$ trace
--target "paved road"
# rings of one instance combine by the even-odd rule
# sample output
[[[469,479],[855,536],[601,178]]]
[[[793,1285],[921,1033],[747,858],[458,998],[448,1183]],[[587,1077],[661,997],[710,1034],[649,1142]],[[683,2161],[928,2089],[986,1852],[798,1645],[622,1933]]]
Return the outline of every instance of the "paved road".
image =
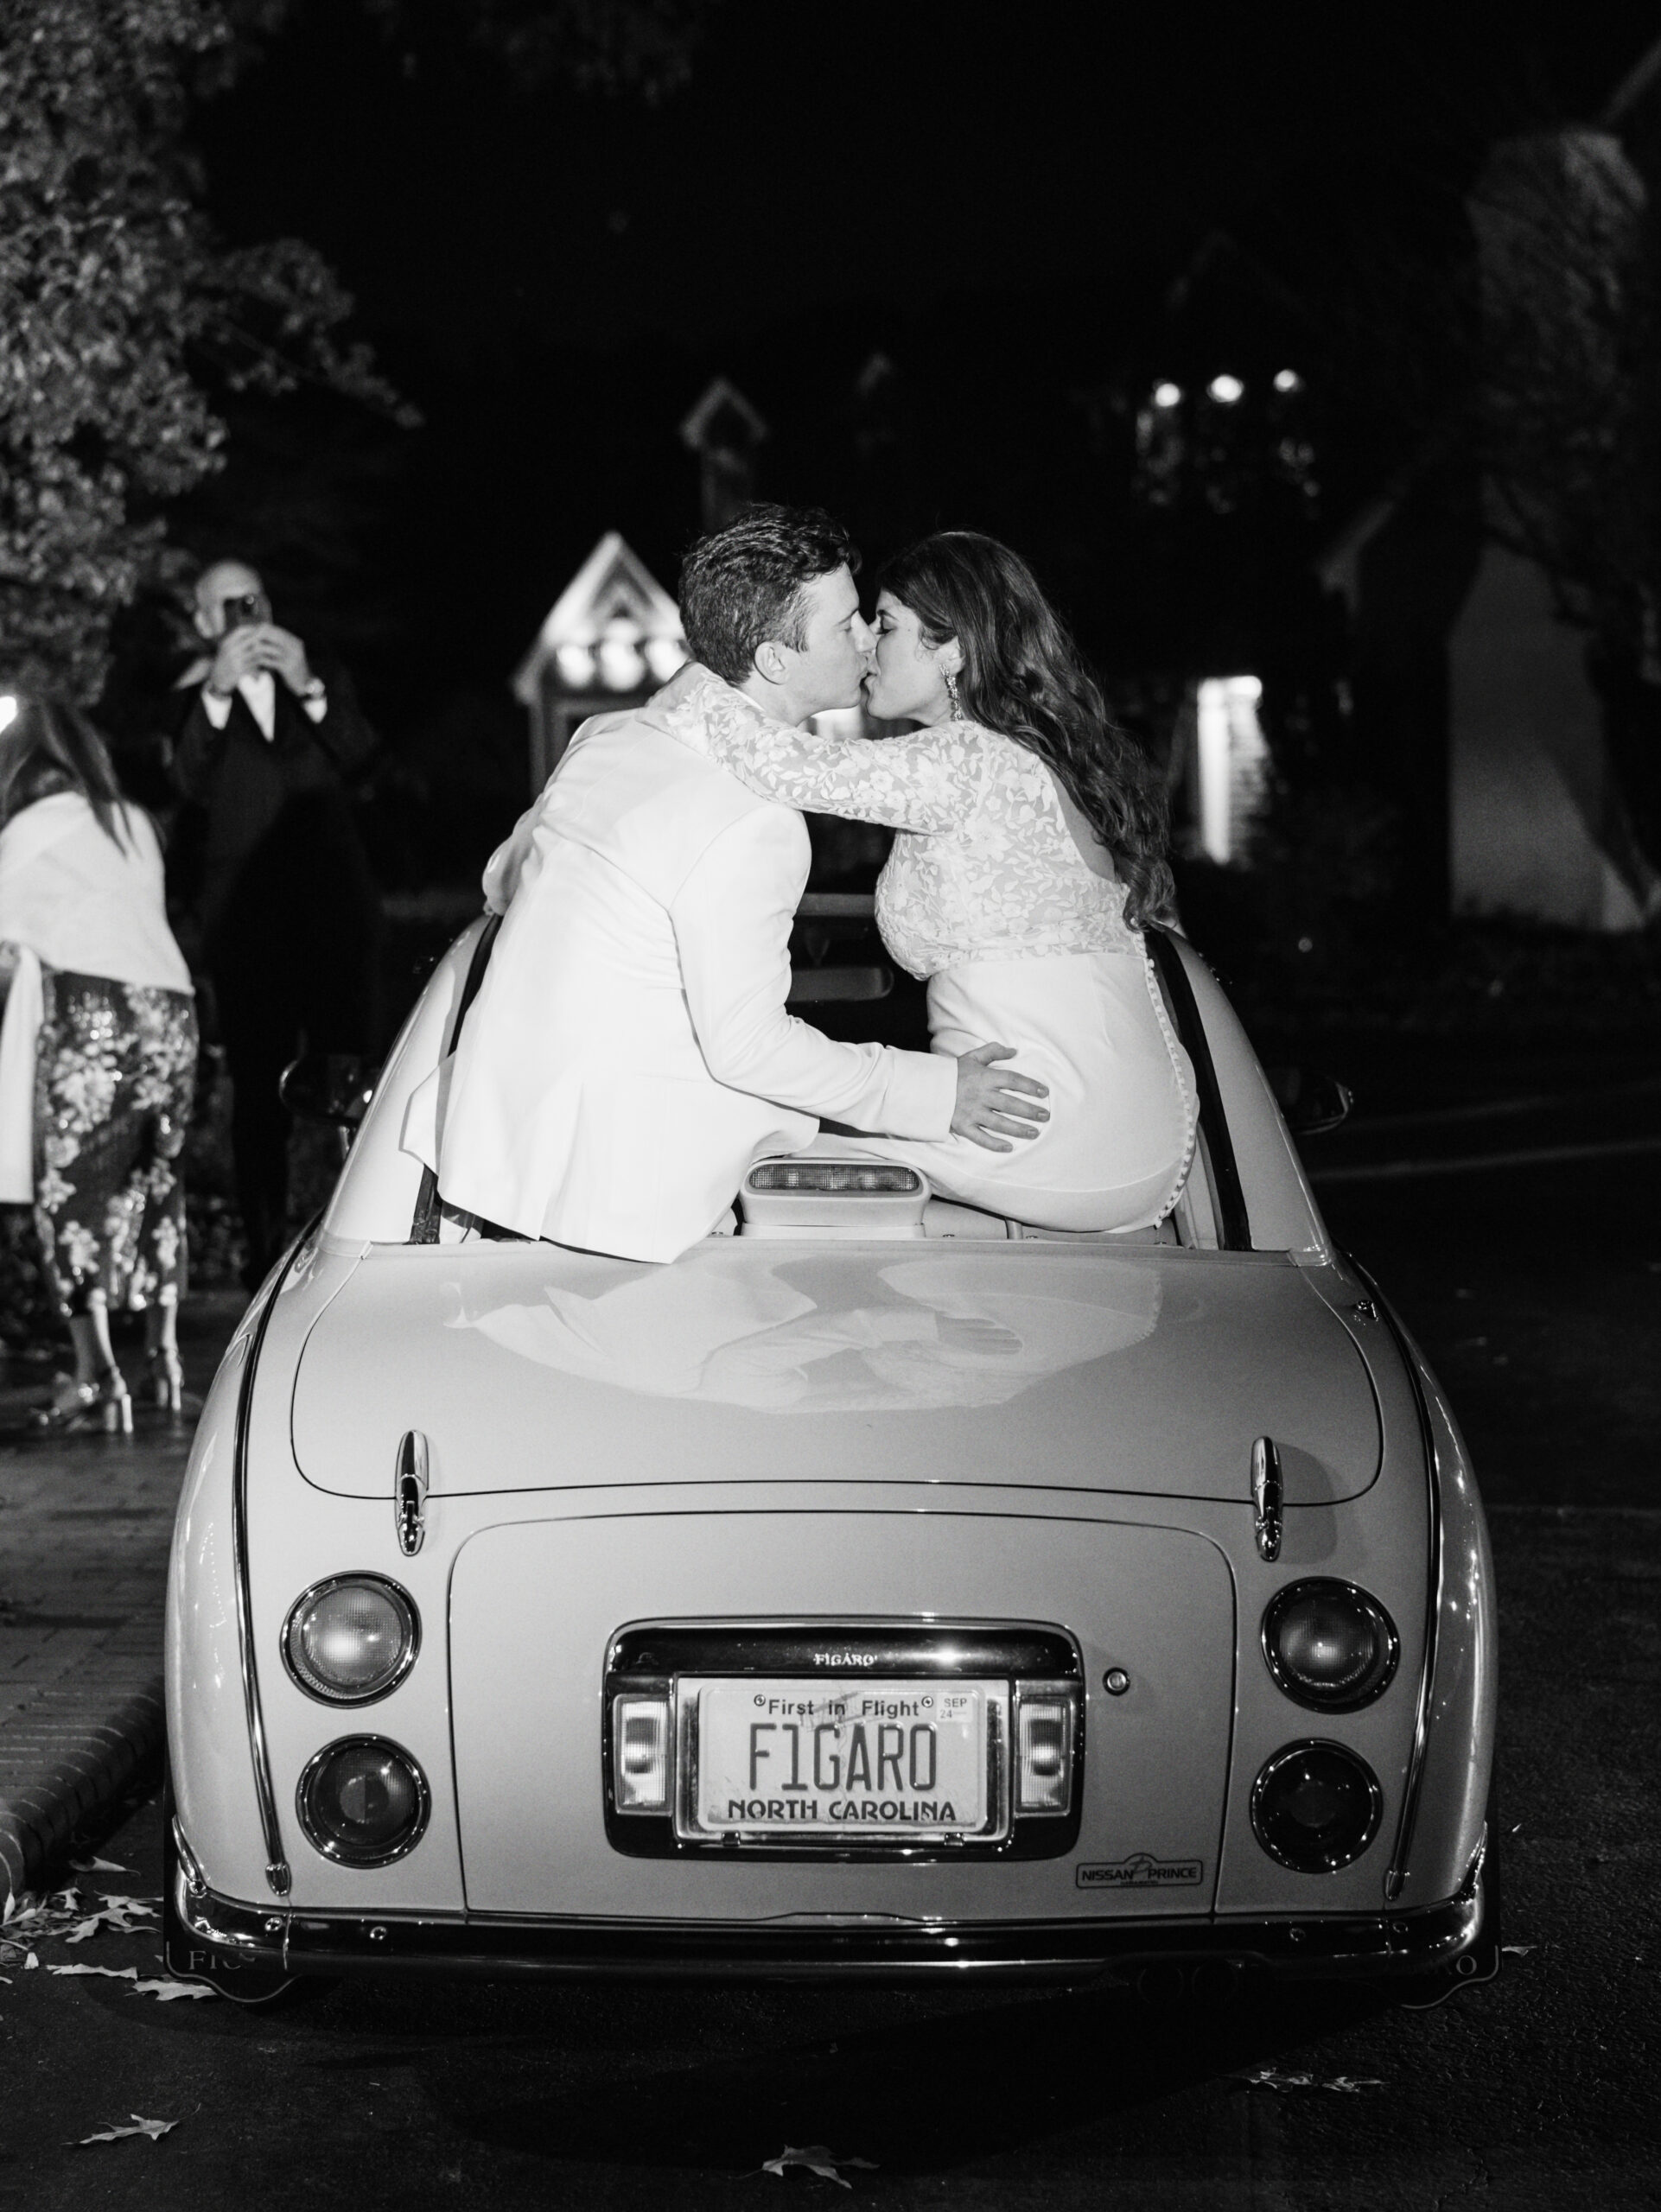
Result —
[[[47,2208],[484,2204],[700,2208],[769,2204],[780,2190],[840,2202],[830,2181],[760,2171],[788,2143],[873,2161],[844,2171],[857,2194],[893,2206],[1257,2208],[1259,2212],[1435,2212],[1465,2204],[1530,2212],[1572,2202],[1612,2212],[1661,2202],[1655,2088],[1661,1942],[1657,1928],[1657,1698],[1661,1667],[1661,1497],[1655,1482],[1661,1302],[1661,1156],[1626,1154],[1408,1181],[1349,1179],[1326,1186],[1334,1228],[1397,1294],[1461,1408],[1492,1507],[1501,1590],[1508,1939],[1521,1948],[1500,1982],[1423,2015],[1317,1988],[1168,2016],[1123,1994],[980,1996],[634,1988],[340,1988],[286,2013],[132,1996],[121,1983],[18,1971],[0,1994],[1,2203]],[[134,1874],[83,1878],[92,1890],[156,1891],[159,1821],[147,1806],[102,1847]],[[1446,1146],[1447,1132],[1375,1130],[1336,1141],[1317,1158],[1352,1167]],[[42,1945],[41,1957],[153,1968],[143,1941],[102,1934],[80,1950]],[[132,2111],[179,2123],[166,2141],[64,2146]],[[1249,2088],[1240,2077],[1266,2069],[1284,2086]]]

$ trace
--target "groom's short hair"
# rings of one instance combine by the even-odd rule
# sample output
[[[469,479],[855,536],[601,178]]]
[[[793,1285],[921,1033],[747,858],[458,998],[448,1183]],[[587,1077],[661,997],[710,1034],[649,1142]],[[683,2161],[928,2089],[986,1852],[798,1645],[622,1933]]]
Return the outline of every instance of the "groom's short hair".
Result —
[[[756,650],[769,639],[800,650],[805,642],[802,588],[818,577],[845,566],[856,575],[861,557],[845,530],[826,511],[757,502],[746,509],[732,524],[695,542],[683,563],[679,583],[681,618],[691,656],[729,683],[740,683],[751,675]]]

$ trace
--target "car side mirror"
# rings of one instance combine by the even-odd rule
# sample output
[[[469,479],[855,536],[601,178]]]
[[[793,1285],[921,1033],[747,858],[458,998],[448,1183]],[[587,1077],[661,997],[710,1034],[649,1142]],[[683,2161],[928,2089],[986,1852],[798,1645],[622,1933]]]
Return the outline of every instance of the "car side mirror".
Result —
[[[377,1065],[354,1054],[306,1052],[293,1061],[283,1071],[278,1088],[283,1103],[296,1118],[323,1121],[346,1129],[354,1129],[361,1122],[372,1096],[379,1071]]]
[[[1353,1096],[1347,1084],[1327,1074],[1296,1066],[1268,1069],[1270,1084],[1291,1134],[1298,1137],[1310,1135],[1334,1129],[1344,1122],[1352,1109]]]

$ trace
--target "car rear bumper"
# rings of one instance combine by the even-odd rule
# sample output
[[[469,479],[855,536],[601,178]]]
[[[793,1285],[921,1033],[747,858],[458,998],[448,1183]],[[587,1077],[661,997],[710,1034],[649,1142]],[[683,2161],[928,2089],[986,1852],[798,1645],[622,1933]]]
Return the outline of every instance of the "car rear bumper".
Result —
[[[523,1919],[503,1916],[324,1915],[247,1905],[192,1885],[181,1864],[170,1869],[166,1949],[174,1971],[215,1979],[250,1969],[264,1976],[392,1972],[509,1978],[562,1975],[905,1981],[959,1976],[1030,1981],[1082,1981],[1117,1971],[1212,1963],[1301,1978],[1392,1978],[1454,1967],[1476,1944],[1486,1918],[1482,1859],[1477,1859],[1458,1896],[1434,1907],[1378,1916],[1310,1916],[1302,1919],[1161,1918],[1053,1922],[921,1923],[886,1921],[757,1923]]]

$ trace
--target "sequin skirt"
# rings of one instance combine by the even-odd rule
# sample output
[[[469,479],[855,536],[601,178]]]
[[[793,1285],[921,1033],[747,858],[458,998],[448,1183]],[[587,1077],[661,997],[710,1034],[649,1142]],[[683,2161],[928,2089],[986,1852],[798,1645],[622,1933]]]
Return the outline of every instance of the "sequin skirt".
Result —
[[[48,1283],[63,1317],[83,1313],[99,1294],[111,1310],[135,1310],[183,1294],[187,1259],[184,1193],[179,1162],[192,1104],[199,1037],[194,1001],[188,993],[51,969],[42,965],[43,1016],[37,1040],[35,1105],[35,1217]]]

